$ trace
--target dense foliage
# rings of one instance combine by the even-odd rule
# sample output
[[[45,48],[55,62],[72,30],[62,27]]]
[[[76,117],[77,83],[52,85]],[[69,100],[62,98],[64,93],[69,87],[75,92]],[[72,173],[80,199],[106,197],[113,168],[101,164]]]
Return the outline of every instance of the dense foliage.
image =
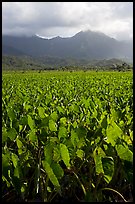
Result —
[[[20,72],[3,72],[2,81],[2,189],[3,201],[46,201],[50,202],[58,201],[62,202],[69,201],[86,201],[90,202],[95,201],[108,201],[113,202],[131,200],[133,195],[133,95],[133,76],[131,72],[67,72],[28,72],[24,73]]]
[[[132,70],[132,63],[129,63],[124,60],[117,59],[113,58],[115,59],[93,60],[78,59],[70,58],[63,58],[47,56],[41,57],[20,56],[19,56],[3,55],[2,58],[2,69],[5,70],[41,70],[39,71],[44,70],[108,70],[125,71]]]

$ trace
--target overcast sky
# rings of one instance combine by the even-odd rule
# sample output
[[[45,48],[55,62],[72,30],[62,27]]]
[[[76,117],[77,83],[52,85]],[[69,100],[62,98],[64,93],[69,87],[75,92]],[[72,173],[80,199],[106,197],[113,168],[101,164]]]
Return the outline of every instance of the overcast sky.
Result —
[[[132,39],[133,37],[133,2],[2,2],[2,34],[19,35],[33,35],[37,34],[40,36],[51,37],[58,36],[65,37],[69,37],[74,35],[78,32],[82,30],[86,30],[99,31],[104,33],[119,40]]]

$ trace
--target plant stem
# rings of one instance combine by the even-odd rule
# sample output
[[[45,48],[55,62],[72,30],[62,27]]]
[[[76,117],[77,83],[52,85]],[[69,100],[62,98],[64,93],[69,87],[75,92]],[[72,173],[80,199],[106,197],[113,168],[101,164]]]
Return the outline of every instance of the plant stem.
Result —
[[[116,190],[111,188],[106,188],[108,187],[100,189],[103,190],[109,190],[114,192],[118,194],[124,201],[125,202],[127,202],[123,196]]]

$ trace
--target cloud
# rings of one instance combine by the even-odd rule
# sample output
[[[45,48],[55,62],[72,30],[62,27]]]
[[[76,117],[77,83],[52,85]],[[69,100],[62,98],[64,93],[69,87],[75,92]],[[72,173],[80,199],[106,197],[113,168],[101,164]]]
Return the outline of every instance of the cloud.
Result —
[[[125,38],[132,38],[133,34],[133,2],[2,2],[2,34],[19,35],[33,35],[38,34],[42,36],[55,36],[59,35],[65,37],[72,36],[81,30],[87,30],[85,29],[96,30],[102,32],[113,37],[116,37],[120,39]]]

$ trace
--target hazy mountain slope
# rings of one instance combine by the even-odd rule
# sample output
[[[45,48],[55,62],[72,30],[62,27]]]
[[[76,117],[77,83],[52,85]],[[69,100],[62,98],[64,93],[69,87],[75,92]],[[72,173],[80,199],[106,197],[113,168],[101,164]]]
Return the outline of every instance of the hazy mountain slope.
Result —
[[[3,36],[2,39],[2,47],[8,46],[9,47],[17,50],[28,55],[33,56],[39,57],[40,56],[49,56],[66,58],[69,57],[80,59],[98,59],[119,58],[133,58],[133,52],[132,47],[133,47],[132,43],[122,42],[116,40],[104,34],[99,32],[88,31],[82,32],[84,31],[80,31],[80,32],[73,36],[74,37],[66,38],[57,37],[50,39],[43,39],[36,36],[28,37],[23,37]],[[7,53],[3,52],[5,53],[3,54],[9,54]]]

